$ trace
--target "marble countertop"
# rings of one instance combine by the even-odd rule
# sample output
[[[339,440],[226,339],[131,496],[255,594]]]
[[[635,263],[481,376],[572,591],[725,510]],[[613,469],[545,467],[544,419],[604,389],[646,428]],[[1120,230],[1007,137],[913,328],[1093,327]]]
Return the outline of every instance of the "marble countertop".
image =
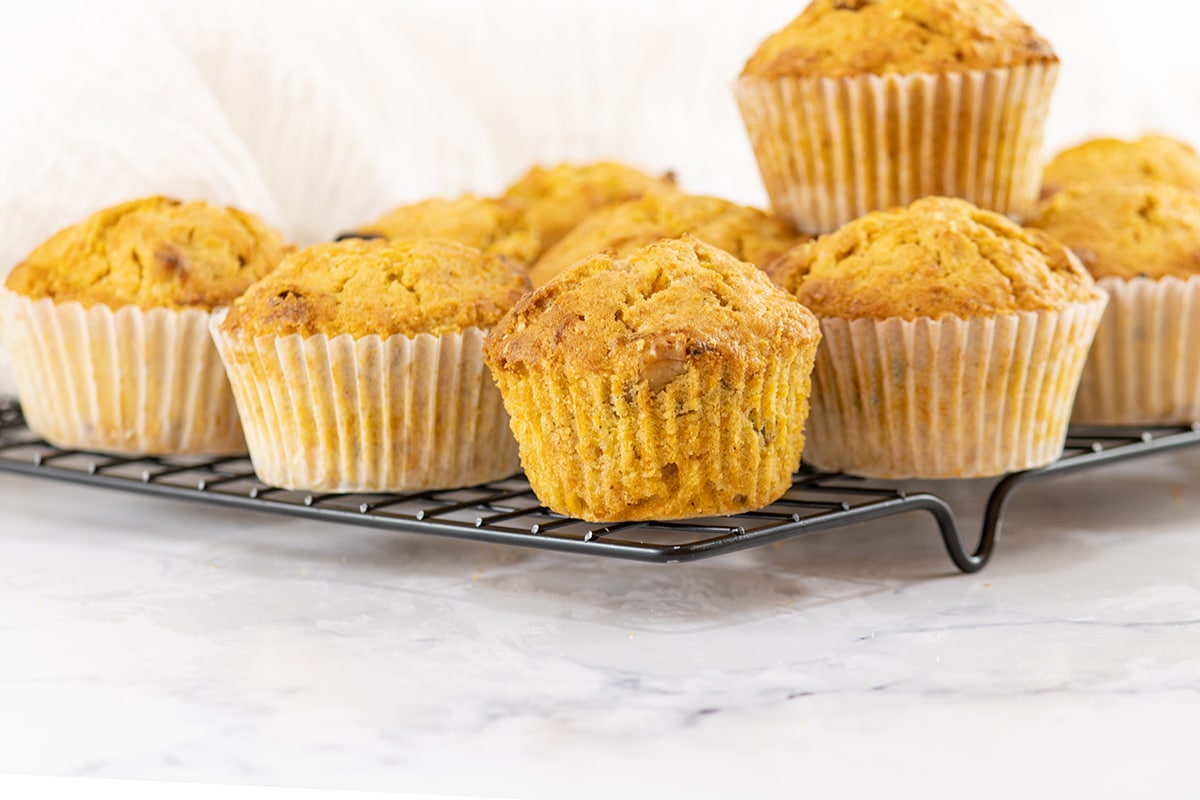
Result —
[[[792,796],[824,786],[843,794],[937,788],[984,797],[1055,785],[1116,796],[1178,793],[1189,776],[1200,695],[1200,451],[1184,451],[1028,486],[1016,496],[991,567],[972,577],[953,573],[929,518],[916,514],[684,565],[648,565],[300,521],[0,474],[0,772],[546,798],[658,794],[699,797]],[[947,486],[949,499],[969,514],[983,501],[981,485]]]

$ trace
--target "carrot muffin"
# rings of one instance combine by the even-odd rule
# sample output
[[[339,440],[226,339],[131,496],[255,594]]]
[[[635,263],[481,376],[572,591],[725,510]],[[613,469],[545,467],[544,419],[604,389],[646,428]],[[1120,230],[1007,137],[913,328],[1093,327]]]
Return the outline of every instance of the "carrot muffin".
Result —
[[[379,238],[390,239],[439,238],[457,241],[491,254],[510,257],[523,264],[531,264],[542,249],[541,238],[525,221],[525,202],[512,198],[484,198],[466,194],[454,199],[433,198],[396,208],[374,221],[338,238]]]
[[[816,319],[791,296],[773,287],[763,272],[691,236],[651,244],[623,258],[604,252],[581,261],[558,278],[524,298],[489,335],[485,354],[509,410],[526,474],[540,501],[559,513],[597,522],[683,518],[727,514],[768,505],[788,489],[801,453],[812,365],[819,339]]]
[[[757,209],[740,206],[719,198],[672,192],[651,195],[604,209],[587,218],[554,246],[548,249],[536,263],[531,273],[534,286],[540,286],[577,261],[602,250],[612,250],[618,255],[627,255],[646,245],[663,238],[677,238],[687,233],[740,259],[763,267],[793,245],[801,238],[782,221]]]
[[[635,199],[647,194],[673,191],[675,187],[673,174],[655,177],[632,167],[613,162],[597,162],[582,165],[562,164],[552,167],[535,166],[505,191],[505,196],[525,203],[525,220],[529,227],[539,233],[543,250],[553,245],[594,211],[615,203]]]
[[[0,329],[10,354],[24,412],[30,428],[56,446],[132,454],[204,453],[221,454],[245,452],[245,444],[226,376],[206,331],[211,309],[230,302],[255,281],[271,272],[291,248],[279,234],[253,215],[234,209],[155,196],[113,206],[55,234],[12,271],[0,296]]]
[[[737,98],[775,212],[805,233],[825,233],[867,212],[902,204],[927,195],[956,196],[1020,219],[1032,212],[1038,196],[1039,172],[1037,162],[1058,61],[1049,44],[1000,0],[814,0],[793,22],[764,41],[745,66],[736,88]]]
[[[1200,192],[1200,155],[1190,146],[1180,141],[1161,136],[1145,136],[1137,140],[1129,141],[1112,138],[1093,139],[1062,151],[1052,159],[1043,172],[1042,195],[1047,197],[1068,186],[1098,180],[1121,180],[1133,182],[1164,182],[1195,192]]]
[[[1200,420],[1200,195],[1165,183],[1136,183],[1114,180],[1073,185],[1052,196],[1032,223],[1072,248],[1111,299],[1084,371],[1072,420],[1081,423],[1128,424],[1182,423]]]
[[[954,478],[988,476],[1048,464],[1060,455],[1080,372],[1106,300],[1071,251],[1039,231],[1021,228],[1005,218],[957,199],[925,198],[901,209],[872,213],[785,255],[769,269],[774,279],[820,317],[824,342],[817,359],[806,459],[819,467],[878,477]]]
[[[517,451],[499,395],[482,359],[483,336],[529,287],[525,272],[516,261],[448,240],[350,240],[312,246],[296,253],[213,320],[212,334],[229,373],[256,473],[266,484],[291,489],[339,492],[376,492],[459,487],[505,477],[519,470]]]

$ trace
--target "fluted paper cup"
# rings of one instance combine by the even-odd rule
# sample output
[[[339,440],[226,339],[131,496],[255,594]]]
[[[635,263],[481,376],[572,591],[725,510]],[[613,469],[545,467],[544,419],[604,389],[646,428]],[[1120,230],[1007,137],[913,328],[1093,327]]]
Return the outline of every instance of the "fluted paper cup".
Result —
[[[594,522],[677,519],[728,514],[763,507],[786,493],[800,461],[815,345],[784,354],[757,370],[733,359],[716,369],[693,366],[661,385],[643,381],[631,385],[620,376],[600,373],[561,374],[538,370],[523,375],[501,370],[496,374],[521,450],[521,459],[533,491],[544,505],[562,514]]]
[[[244,454],[245,444],[229,384],[208,333],[209,312],[200,310],[142,309],[130,304],[115,310],[101,303],[85,309],[79,302],[57,303],[51,299],[36,300],[0,288],[0,328],[12,365],[25,418],[31,430],[58,447],[124,454]]]
[[[1109,277],[1098,280],[1098,286],[1109,294],[1110,301],[1084,369],[1072,419],[1075,423],[1128,425],[1188,423],[1200,420],[1200,275],[1184,279],[1170,275],[1159,279],[1141,278],[1126,279]]]
[[[520,471],[517,449],[500,396],[484,363],[482,351],[484,332],[472,327],[459,334],[403,336],[245,336],[220,330],[226,309],[214,313],[211,331],[230,379],[246,433],[251,460],[259,478],[266,484],[288,489],[336,492],[385,492],[464,487],[506,477]]]
[[[1106,302],[1100,295],[1095,301],[1074,304],[1060,312],[1026,312],[969,319],[959,317],[873,320],[821,319],[823,338],[814,373],[813,405],[809,420],[806,461],[821,468],[880,478],[963,478],[992,476],[1049,464],[1061,455],[1076,390],[1087,354]]]
[[[903,205],[927,195],[958,197],[1021,221],[1033,211],[1040,188],[1040,155],[1048,108],[1058,69],[1057,62],[978,71],[850,76],[837,78],[742,76],[734,90],[774,211],[806,234],[827,233],[870,211]]]

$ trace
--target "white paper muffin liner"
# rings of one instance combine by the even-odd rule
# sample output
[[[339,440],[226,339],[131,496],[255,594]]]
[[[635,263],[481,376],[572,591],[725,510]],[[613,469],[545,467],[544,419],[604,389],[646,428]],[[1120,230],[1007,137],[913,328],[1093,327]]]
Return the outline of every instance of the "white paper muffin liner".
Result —
[[[520,470],[517,448],[501,398],[482,357],[483,330],[470,327],[460,334],[402,336],[262,336],[251,338],[219,329],[227,311],[215,312],[210,329],[227,370],[242,418],[253,467],[263,483],[288,489],[336,492],[386,492],[469,486],[506,477]]]
[[[141,309],[130,304],[115,310],[101,303],[85,309],[79,302],[57,303],[51,299],[36,300],[0,288],[0,328],[12,365],[25,418],[31,430],[58,447],[124,454],[243,454],[246,448],[229,384],[208,333],[209,313],[201,310]]]
[[[1170,275],[1161,279],[1108,277],[1098,280],[1098,286],[1109,294],[1110,300],[1084,370],[1072,418],[1074,423],[1127,425],[1185,423],[1200,421],[1200,275],[1184,279]]]
[[[1099,295],[1095,301],[1073,304],[1061,312],[1026,312],[970,319],[959,317],[873,320],[821,319],[823,338],[817,359],[804,460],[821,468],[880,478],[960,478],[992,476],[1048,464],[1061,455],[1078,380],[1106,301]]]
[[[1040,187],[1040,154],[1048,108],[1059,66],[1053,62],[981,71],[850,76],[841,78],[784,77],[770,79],[742,76],[735,87],[738,102],[774,211],[806,234],[827,233],[869,211],[907,204],[926,195],[954,196],[1020,220],[1032,213]]]

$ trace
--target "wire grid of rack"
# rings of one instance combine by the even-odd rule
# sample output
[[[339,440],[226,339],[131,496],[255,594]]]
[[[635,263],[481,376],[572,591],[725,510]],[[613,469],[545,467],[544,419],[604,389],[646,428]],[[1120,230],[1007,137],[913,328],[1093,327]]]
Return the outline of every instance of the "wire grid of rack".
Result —
[[[910,512],[930,514],[953,564],[964,573],[982,570],[992,555],[1005,509],[1015,489],[1033,480],[1200,443],[1200,425],[1135,428],[1096,427],[1071,429],[1062,458],[1048,467],[1010,474],[998,480],[989,498],[975,548],[966,546],[955,511],[933,491],[907,492],[891,483],[804,468],[795,475],[792,487],[782,498],[761,510],[707,519],[598,525],[559,515],[541,506],[522,474],[469,488],[397,494],[321,494],[283,490],[259,482],[247,458],[129,457],[55,448],[28,430],[17,401],[0,397],[0,470],[116,489],[356,525],[651,562],[672,563],[710,557],[789,538]]]

